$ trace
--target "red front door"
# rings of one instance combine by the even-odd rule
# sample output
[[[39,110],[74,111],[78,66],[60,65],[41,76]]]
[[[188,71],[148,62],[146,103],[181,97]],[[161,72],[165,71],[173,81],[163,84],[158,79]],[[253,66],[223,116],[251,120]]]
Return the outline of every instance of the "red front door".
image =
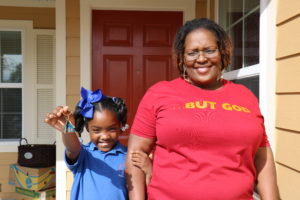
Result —
[[[182,24],[182,20],[183,16],[182,12],[146,11],[124,11],[92,10],[92,90],[101,89],[105,95],[120,97],[126,100],[128,108],[128,124],[131,125],[139,102],[147,89],[156,82],[163,80],[170,80],[179,76],[172,55],[172,47],[175,34],[177,30]],[[121,142],[126,143],[126,139]]]

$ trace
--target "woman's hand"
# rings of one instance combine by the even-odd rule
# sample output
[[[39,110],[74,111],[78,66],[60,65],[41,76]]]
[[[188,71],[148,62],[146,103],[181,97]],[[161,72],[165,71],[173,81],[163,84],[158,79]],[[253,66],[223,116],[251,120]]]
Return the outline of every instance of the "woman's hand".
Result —
[[[57,106],[54,110],[46,115],[45,122],[59,131],[63,133],[65,128],[66,122],[68,119],[73,125],[75,121],[74,118],[74,117],[71,111],[68,110],[68,106]]]

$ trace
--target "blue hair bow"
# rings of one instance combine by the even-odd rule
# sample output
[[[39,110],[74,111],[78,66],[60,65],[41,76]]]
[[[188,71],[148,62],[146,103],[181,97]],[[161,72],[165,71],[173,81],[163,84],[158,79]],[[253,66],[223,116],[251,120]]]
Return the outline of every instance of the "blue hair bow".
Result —
[[[78,104],[78,107],[82,109],[80,113],[82,113],[80,114],[86,118],[93,118],[94,107],[92,103],[95,103],[100,101],[105,98],[106,98],[99,89],[93,92],[94,91],[86,90],[85,88],[81,87],[81,96],[82,98]]]

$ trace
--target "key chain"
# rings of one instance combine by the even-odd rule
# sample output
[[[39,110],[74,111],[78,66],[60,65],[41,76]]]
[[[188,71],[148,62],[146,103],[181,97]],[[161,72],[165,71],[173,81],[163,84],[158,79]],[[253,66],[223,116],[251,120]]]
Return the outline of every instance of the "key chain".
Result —
[[[78,137],[78,134],[75,129],[75,126],[70,122],[69,117],[71,114],[70,112],[67,116],[66,114],[65,117],[66,123],[64,127],[64,132],[62,133],[66,134],[71,133],[75,133]]]

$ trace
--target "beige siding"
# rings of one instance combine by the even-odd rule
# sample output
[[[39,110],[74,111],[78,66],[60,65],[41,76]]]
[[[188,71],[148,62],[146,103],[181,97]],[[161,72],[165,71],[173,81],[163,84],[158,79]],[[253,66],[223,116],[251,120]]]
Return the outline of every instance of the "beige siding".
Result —
[[[41,8],[21,7],[14,7],[0,6],[0,19],[17,20],[32,20],[33,22],[33,26],[34,28],[45,29],[55,29],[55,8]]]
[[[14,196],[14,190],[15,190],[14,186],[12,186],[8,184],[9,176],[9,165],[17,162],[17,153],[13,152],[9,152],[11,153],[0,153],[0,193],[0,198],[10,198]]]
[[[300,100],[300,94],[279,94],[281,95],[277,95],[277,99],[276,126],[280,128],[296,131],[300,132],[300,125],[299,121],[300,117],[300,104],[299,106]]]
[[[277,34],[278,38],[277,43],[277,53],[276,58],[280,58],[293,55],[298,54],[300,53],[300,47],[299,49],[300,44],[300,40],[298,27],[300,27],[300,17],[299,17],[280,25],[277,28]]]
[[[69,75],[75,76],[79,76],[80,72],[80,65],[77,63],[80,63],[80,59],[79,56],[75,56],[77,57],[69,57],[67,60],[67,66],[72,66],[68,68],[67,69],[66,73]]]
[[[66,68],[67,74],[67,105],[73,110],[75,106],[79,99],[80,89],[80,0],[66,0],[66,31],[67,37],[66,46],[67,44],[66,52],[67,56],[66,60],[67,64]]]
[[[68,89],[68,95],[72,95],[73,96],[79,94],[80,83],[79,76],[73,75],[67,75],[67,86],[69,86]]]
[[[282,23],[298,15],[299,15],[300,1],[298,0],[287,0],[289,1],[283,0],[278,0],[277,3],[278,1],[277,7],[278,5],[277,16],[277,24]]]
[[[195,5],[196,13],[196,18],[209,18],[213,20],[215,19],[215,0],[196,0],[196,7]]]
[[[78,95],[68,95],[66,101],[67,99],[68,105],[71,111],[74,111],[75,110],[75,106],[76,106],[80,98]]]
[[[78,56],[72,56],[67,58],[67,66],[68,66],[66,70],[67,70],[67,85],[71,86],[70,87],[68,91],[67,100],[67,105],[69,105],[70,109],[73,111],[80,98],[79,94],[80,82],[80,57]]]
[[[196,17],[199,18],[207,17],[207,0],[196,0]]]
[[[291,169],[286,166],[279,164],[277,164],[276,169],[277,167],[278,181],[278,186],[280,190],[280,196],[282,200],[298,200],[300,196],[300,192],[299,188],[300,184],[300,175],[299,171],[294,171],[296,170]]]
[[[66,69],[67,75],[66,80],[67,78],[66,86],[67,96],[66,101],[71,110],[75,110],[74,109],[80,97],[80,0],[66,0],[66,33],[67,37],[66,42],[66,56],[67,54],[66,63],[67,61]],[[70,199],[70,192],[73,180],[73,177],[70,171],[67,171],[67,192],[66,190],[67,199]]]
[[[299,133],[285,130],[277,130],[277,148],[280,151],[276,151],[276,161],[287,166],[289,166],[294,169],[300,169],[300,159],[294,159],[296,158],[300,158],[300,135]]]
[[[216,19],[215,14],[216,16],[215,12],[215,8],[216,4],[215,6],[215,0],[210,0],[210,13],[209,17],[210,19],[215,20]]]
[[[72,37],[79,38],[80,34],[80,19],[78,18],[68,18],[68,23],[66,24],[67,30],[67,32],[68,36]]]
[[[67,58],[70,57],[79,57],[80,53],[80,41],[79,37],[67,36]],[[67,22],[68,24],[68,19]]]
[[[277,85],[276,92],[279,93],[289,93],[300,92],[300,83],[299,79],[300,75],[300,56],[293,56],[295,57],[285,58],[287,59],[278,60],[277,65]]]
[[[300,199],[300,192],[299,188],[300,182],[300,129],[300,125],[299,121],[300,117],[300,83],[299,79],[300,73],[300,40],[299,36],[300,18],[300,1],[296,0],[291,0],[287,1],[283,0],[277,0],[277,16],[276,20],[277,24],[277,32],[276,65],[277,69],[276,94],[277,92],[276,125],[277,131],[276,138],[276,154],[275,158],[277,163],[278,182],[281,198],[283,200],[289,200]]]

